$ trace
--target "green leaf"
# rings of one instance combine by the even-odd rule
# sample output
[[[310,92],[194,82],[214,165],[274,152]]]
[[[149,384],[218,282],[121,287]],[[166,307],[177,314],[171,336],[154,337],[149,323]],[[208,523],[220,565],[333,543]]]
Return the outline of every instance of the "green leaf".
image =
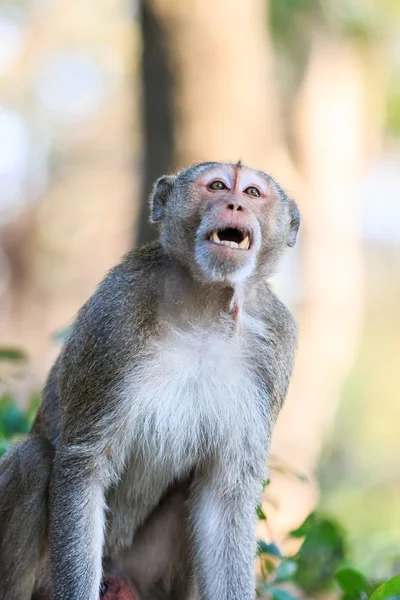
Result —
[[[22,361],[26,360],[26,356],[25,353],[18,349],[12,348],[0,348],[0,361]]]
[[[27,411],[26,415],[17,405],[14,398],[9,395],[0,396],[0,435],[5,438],[10,438],[16,435],[25,434],[29,431],[31,420]]]
[[[259,558],[262,578],[263,578],[265,584],[269,580],[271,575],[276,572],[276,563],[278,559],[270,554],[261,554]]]
[[[290,34],[293,34],[293,28],[298,27],[298,23],[299,17],[306,21],[314,18],[319,12],[319,5],[318,0],[272,0],[270,4],[270,19],[273,32],[280,38],[287,39]]]
[[[2,429],[3,433],[6,437],[10,437],[16,434],[23,434],[28,433],[30,424],[28,418],[15,406],[10,406],[8,410],[3,414],[2,419]]]
[[[304,541],[296,557],[298,569],[294,576],[294,580],[308,595],[325,589],[333,583],[335,574],[344,561],[346,554],[346,544],[344,531],[335,521],[313,512],[299,528],[291,533],[292,537],[305,537]]]
[[[352,597],[359,597],[363,598],[367,594],[371,594],[371,586],[363,574],[355,569],[349,568],[345,568],[337,572],[335,576],[336,580],[344,592]]]
[[[315,512],[314,512],[309,515],[301,525],[296,529],[291,531],[289,534],[290,537],[297,538],[305,537],[312,529],[315,525],[317,521],[317,516]]]
[[[277,557],[281,557],[281,554],[279,549],[276,545],[272,543],[268,544],[261,540],[258,540],[257,547],[257,554],[258,556],[262,554],[269,554]]]
[[[28,419],[31,425],[35,417],[40,404],[41,398],[40,394],[33,394],[30,399],[28,408],[26,412],[26,416]]]
[[[260,520],[267,520],[267,518],[260,504],[256,508],[256,509],[257,518]]]
[[[278,568],[276,572],[275,578],[275,582],[282,582],[290,580],[297,571],[298,567],[295,561],[288,559],[283,561],[282,561]]]
[[[0,457],[8,450],[11,445],[11,442],[6,440],[2,440],[1,442],[0,440]]]
[[[399,574],[389,580],[376,589],[372,595],[371,594],[370,600],[396,600],[400,599],[400,574]]]
[[[270,586],[269,591],[271,595],[273,600],[298,600],[298,598],[292,594],[285,590],[278,588],[277,588]]]

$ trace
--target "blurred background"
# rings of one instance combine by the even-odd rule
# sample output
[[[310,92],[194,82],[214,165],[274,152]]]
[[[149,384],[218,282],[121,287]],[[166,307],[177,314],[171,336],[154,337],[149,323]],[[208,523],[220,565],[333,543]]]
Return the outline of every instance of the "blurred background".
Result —
[[[25,350],[30,363],[3,376],[1,388],[26,407],[33,390],[39,390],[61,344],[63,332],[106,271],[132,246],[148,241],[156,234],[148,225],[147,197],[154,179],[196,160],[241,160],[273,175],[300,204],[303,218],[299,243],[288,255],[272,283],[300,321],[300,345],[294,380],[274,436],[273,457],[277,464],[268,493],[268,527],[271,538],[279,541],[316,506],[337,518],[347,530],[355,563],[370,576],[388,577],[399,571],[400,503],[400,380],[400,2],[393,0],[144,0],[140,3],[124,0],[0,0],[0,347]],[[303,475],[288,478],[287,469]]]

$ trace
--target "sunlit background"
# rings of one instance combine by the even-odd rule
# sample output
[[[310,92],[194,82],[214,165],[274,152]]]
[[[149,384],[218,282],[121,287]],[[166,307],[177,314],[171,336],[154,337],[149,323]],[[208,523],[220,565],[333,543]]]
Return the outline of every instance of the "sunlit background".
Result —
[[[29,368],[5,382],[23,405],[30,390],[39,388],[60,346],[60,335],[108,268],[129,248],[150,239],[146,201],[152,180],[164,173],[198,160],[241,160],[272,174],[298,200],[303,216],[299,245],[288,256],[272,283],[297,315],[300,325],[300,348],[291,393],[277,426],[273,447],[275,460],[308,477],[309,483],[277,473],[269,491],[270,535],[279,540],[317,504],[329,514],[337,515],[349,533],[356,565],[375,577],[389,577],[400,570],[400,382],[400,3],[396,0],[226,0],[145,0],[141,5],[123,0],[0,0],[0,346],[23,348],[30,359]]]

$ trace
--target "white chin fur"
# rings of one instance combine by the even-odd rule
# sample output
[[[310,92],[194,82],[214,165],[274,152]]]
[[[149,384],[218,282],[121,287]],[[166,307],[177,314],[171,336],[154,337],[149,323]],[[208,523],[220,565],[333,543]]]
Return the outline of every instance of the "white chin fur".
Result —
[[[231,285],[236,285],[242,282],[252,275],[256,266],[256,254],[252,253],[247,258],[246,262],[236,268],[229,268],[229,265],[219,264],[213,261],[205,254],[201,250],[196,252],[196,262],[202,275],[207,281],[225,282]]]
[[[242,282],[253,274],[256,264],[255,257],[254,253],[247,262],[247,263],[235,271],[229,274],[226,278],[228,282],[233,284],[237,284]]]

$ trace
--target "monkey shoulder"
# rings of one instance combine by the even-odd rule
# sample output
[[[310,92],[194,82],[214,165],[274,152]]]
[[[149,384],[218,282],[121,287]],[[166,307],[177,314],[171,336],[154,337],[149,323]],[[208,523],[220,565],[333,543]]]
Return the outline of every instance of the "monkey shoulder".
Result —
[[[58,358],[51,369],[43,390],[41,402],[31,428],[31,433],[44,436],[49,439],[55,446],[59,438],[60,418],[59,412],[60,408],[58,386],[58,379],[60,358]]]
[[[296,320],[288,308],[278,297],[268,285],[264,289],[263,300],[260,304],[260,315],[261,319],[267,328],[269,333],[269,337],[277,348],[281,346],[286,350],[292,349],[294,353],[297,346],[298,336],[298,328]]]
[[[136,338],[151,328],[159,299],[159,293],[156,281],[163,270],[166,259],[158,245],[150,244],[127,254],[118,265],[112,268],[99,285],[94,293],[80,310],[68,338],[63,355],[63,361],[74,357],[78,351],[85,357],[97,354],[104,356],[105,352],[110,351],[109,360],[120,360],[121,356],[126,354],[131,355],[135,350],[135,344],[141,342]]]
[[[298,333],[297,322],[288,308],[276,295],[268,285],[263,291],[262,300],[259,305],[259,318],[263,324],[265,333],[261,342],[262,346],[262,366],[260,370],[275,405],[280,408],[286,396],[293,370],[295,357],[298,341]]]
[[[117,394],[116,390],[129,364],[134,365],[142,348],[157,326],[156,316],[159,299],[159,291],[156,283],[164,269],[166,258],[158,244],[150,244],[127,254],[117,266],[113,267],[99,285],[94,293],[80,310],[72,327],[58,361],[57,374],[61,408],[61,422],[76,424],[81,414],[84,425],[102,418],[110,409]]]

